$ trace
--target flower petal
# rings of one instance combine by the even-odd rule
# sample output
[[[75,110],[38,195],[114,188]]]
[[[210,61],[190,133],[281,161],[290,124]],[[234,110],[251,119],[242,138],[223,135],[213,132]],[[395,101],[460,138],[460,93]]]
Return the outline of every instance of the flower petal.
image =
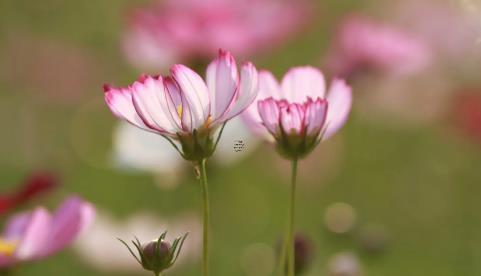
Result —
[[[270,97],[271,97],[278,100],[286,98],[281,89],[279,83],[270,71],[262,70],[259,73],[259,86],[258,99],[264,99]]]
[[[282,128],[286,134],[290,134],[292,133],[301,134],[303,129],[304,117],[304,113],[300,104],[293,103],[295,104],[289,104],[280,108],[280,120]]]
[[[111,111],[116,117],[123,119],[134,125],[138,127],[146,130],[153,131],[143,123],[142,119],[140,118],[135,109],[132,100],[132,94],[130,90],[125,88],[114,88],[108,85],[104,85],[105,100]]]
[[[327,116],[328,110],[328,104],[326,100],[321,99],[317,99],[316,101],[309,100],[306,104],[306,108],[305,123],[307,127],[307,135],[318,135],[323,128],[325,124]]]
[[[332,136],[343,126],[347,119],[351,109],[352,101],[352,94],[351,87],[347,85],[345,81],[341,79],[335,79],[331,85],[327,97],[329,108],[326,121],[327,125],[323,138],[324,141]]]
[[[92,205],[76,197],[71,197],[64,201],[64,203],[57,210],[52,219],[52,224],[49,235],[49,243],[44,251],[44,255],[50,255],[67,246],[84,230],[92,223],[95,216],[95,211]]]
[[[308,97],[315,98],[324,98],[325,90],[325,82],[324,77],[320,70],[314,67],[308,66],[304,66],[302,67],[295,67],[289,70],[283,78],[281,86],[284,94],[287,100],[291,102],[300,103],[304,103]]]
[[[226,120],[233,118],[239,114],[251,105],[257,96],[259,88],[258,74],[256,68],[251,62],[247,62],[242,65],[241,71],[241,78],[240,82],[239,93],[234,105],[227,115]]]
[[[17,248],[15,252],[15,258],[22,260],[29,260],[38,258],[42,256],[45,249],[48,245],[49,242],[48,239],[51,229],[51,225],[52,219],[49,213],[43,208],[36,208],[30,215],[28,221],[24,226],[23,232],[19,238],[19,243]]]
[[[209,93],[206,84],[199,75],[184,65],[176,64],[171,69],[172,76],[180,88],[182,94],[186,101],[186,105],[188,105],[192,118],[192,128],[195,129],[203,125],[209,117],[210,110],[209,99]],[[183,109],[187,107],[183,105]]]
[[[278,135],[280,128],[280,124],[279,120],[280,114],[279,108],[276,102],[273,98],[269,98],[258,102],[259,115],[264,125],[269,132],[275,137]]]
[[[219,49],[219,56],[208,66],[206,74],[207,84],[210,95],[210,114],[214,121],[220,118],[225,114],[236,98],[238,93],[239,79],[236,62],[233,56],[228,52]]]
[[[161,77],[155,78],[155,79],[149,76],[142,82],[135,82],[131,88],[133,91],[133,101],[135,109],[145,124],[151,128],[157,130],[159,133],[173,136],[178,130],[177,125],[171,115],[168,107],[165,88]]]
[[[169,112],[168,112],[172,120],[176,125],[180,129],[191,129],[191,117],[190,119],[191,114],[187,104],[185,106],[185,111],[183,106],[182,95],[178,86],[176,82],[170,77],[164,77],[163,82],[165,87],[166,93],[167,104]]]

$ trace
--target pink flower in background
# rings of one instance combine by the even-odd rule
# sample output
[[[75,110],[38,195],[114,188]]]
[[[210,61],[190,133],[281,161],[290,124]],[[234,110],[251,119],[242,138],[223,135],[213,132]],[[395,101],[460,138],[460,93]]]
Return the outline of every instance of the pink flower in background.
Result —
[[[53,174],[45,172],[36,172],[29,175],[24,181],[21,185],[14,193],[5,195],[0,194],[0,215],[6,213],[10,210],[40,195],[48,192],[53,189],[57,186],[59,181],[57,176]]]
[[[233,53],[244,57],[262,50],[269,50],[285,40],[302,26],[307,17],[307,6],[305,0],[245,0],[241,1],[219,0],[168,0],[162,1],[156,0],[151,7],[137,10],[131,16],[128,29],[123,40],[124,49],[128,58],[133,65],[143,69],[148,68],[159,69],[167,67],[180,60],[208,58],[219,48],[230,49]]]
[[[104,87],[106,103],[115,115],[142,129],[156,133],[170,139],[179,140],[182,146],[184,157],[190,161],[201,150],[203,157],[209,157],[213,152],[212,134],[215,130],[230,119],[239,114],[250,105],[256,96],[258,87],[256,68],[249,62],[242,64],[240,76],[239,75],[236,62],[231,54],[221,50],[218,57],[207,67],[206,82],[196,73],[184,65],[174,65],[171,69],[171,76],[143,76],[127,88],[114,88],[108,85]]]
[[[92,205],[76,197],[70,197],[59,207],[55,213],[51,214],[41,206],[31,212],[22,214],[15,216],[6,224],[6,228],[0,237],[0,267],[10,267],[20,262],[37,260],[51,255],[70,245],[82,231],[90,225],[94,219],[95,213],[94,209]]]
[[[407,27],[410,32],[425,40],[430,46],[436,54],[436,62],[448,62],[466,66],[465,63],[471,61],[476,57],[479,61],[479,40],[481,33],[481,25],[480,14],[481,10],[476,10],[476,1],[472,1],[466,0],[457,2],[453,1],[426,0],[422,1],[412,0],[399,0],[393,5],[392,1],[383,10],[391,13],[390,17]]]
[[[344,20],[337,32],[332,46],[327,58],[328,66],[333,73],[337,75],[346,76],[358,73],[360,71],[373,69],[377,71],[384,72],[402,74],[407,74],[414,73],[426,68],[430,61],[430,50],[426,44],[420,39],[410,34],[391,26],[376,22],[366,18],[354,16]]]
[[[243,116],[253,131],[265,135],[267,130],[281,148],[284,154],[304,155],[311,151],[319,141],[327,139],[334,135],[345,123],[350,112],[352,99],[351,88],[341,79],[335,79],[327,91],[324,77],[321,71],[313,67],[306,66],[292,68],[284,77],[280,85],[270,72],[264,71],[259,72],[259,93],[255,102],[244,112]]]

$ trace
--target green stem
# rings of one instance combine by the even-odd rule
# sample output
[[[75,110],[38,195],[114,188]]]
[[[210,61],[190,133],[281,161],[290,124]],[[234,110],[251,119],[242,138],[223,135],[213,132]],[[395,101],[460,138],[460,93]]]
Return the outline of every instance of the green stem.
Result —
[[[290,198],[289,205],[289,219],[287,236],[288,236],[286,249],[287,251],[287,276],[295,276],[295,255],[294,236],[295,214],[296,185],[297,171],[298,159],[296,158],[292,160],[291,188]]]
[[[209,214],[209,197],[207,177],[206,170],[206,159],[202,159],[199,163],[200,163],[200,180],[202,188],[203,198],[203,266],[202,264],[203,275],[206,276],[208,275],[209,267],[209,219],[210,221]]]

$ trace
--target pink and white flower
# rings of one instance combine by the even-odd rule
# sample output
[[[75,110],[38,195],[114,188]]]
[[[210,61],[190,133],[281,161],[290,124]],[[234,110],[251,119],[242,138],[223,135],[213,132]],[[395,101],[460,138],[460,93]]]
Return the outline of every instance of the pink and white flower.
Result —
[[[93,206],[77,197],[70,197],[59,207],[55,213],[51,214],[42,207],[38,207],[31,212],[20,214],[14,217],[6,224],[6,228],[0,237],[0,268],[12,266],[20,262],[39,260],[55,253],[70,245],[82,231],[86,229],[93,221],[95,214]]]
[[[133,65],[143,69],[162,69],[173,64],[173,61],[209,58],[219,47],[232,50],[234,54],[246,57],[259,51],[271,49],[274,45],[278,45],[298,30],[307,18],[307,1],[301,0],[245,0],[241,1],[221,0],[156,0],[151,7],[134,11],[130,19],[128,29],[123,40],[123,46],[127,57]]]
[[[230,53],[220,50],[218,58],[211,62],[207,69],[205,81],[194,71],[183,65],[177,64],[170,69],[171,76],[143,76],[131,85],[125,88],[116,88],[106,85],[104,89],[106,102],[112,112],[118,117],[125,120],[142,129],[156,133],[169,139],[177,140],[181,143],[184,157],[189,160],[197,160],[202,157],[209,157],[213,152],[212,134],[220,126],[239,114],[251,104],[256,96],[258,88],[258,80],[257,71],[253,64],[249,62],[243,63],[239,77],[236,61]]]
[[[345,76],[357,73],[360,70],[372,69],[384,72],[400,74],[408,74],[417,72],[425,68],[431,61],[430,49],[422,39],[389,25],[373,21],[367,18],[356,16],[351,16],[344,20],[336,34],[332,48],[327,57],[328,66],[334,74]]]
[[[259,93],[254,104],[249,107],[242,115],[253,131],[265,136],[267,134],[265,130],[276,140],[278,148],[281,152],[289,157],[302,157],[311,151],[319,142],[332,136],[343,126],[347,119],[350,111],[352,99],[351,88],[341,79],[335,79],[327,91],[324,77],[321,71],[314,67],[306,66],[292,68],[284,77],[280,85],[269,71],[260,71],[259,76]]]

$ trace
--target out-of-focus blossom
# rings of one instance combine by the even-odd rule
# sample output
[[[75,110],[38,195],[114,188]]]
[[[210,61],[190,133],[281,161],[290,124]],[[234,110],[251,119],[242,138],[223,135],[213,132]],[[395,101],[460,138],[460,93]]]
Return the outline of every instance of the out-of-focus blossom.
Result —
[[[148,68],[157,69],[165,68],[180,60],[207,58],[211,56],[219,47],[232,50],[234,54],[245,57],[261,50],[268,50],[279,44],[293,34],[301,27],[308,16],[307,11],[307,3],[303,0],[247,0],[241,1],[219,0],[168,0],[162,1],[156,0],[151,7],[137,10],[131,16],[128,28],[123,40],[124,49],[128,58],[134,66],[144,69]]]
[[[15,216],[7,222],[6,227],[0,238],[0,267],[10,267],[20,262],[37,260],[51,255],[70,245],[82,231],[86,229],[93,221],[95,214],[93,206],[77,197],[70,197],[64,201],[62,205],[52,214],[40,206],[31,212],[20,214]]]
[[[219,56],[207,67],[206,82],[196,73],[184,65],[174,65],[171,70],[172,76],[144,76],[127,88],[115,88],[105,85],[105,99],[108,106],[115,115],[142,129],[156,133],[168,139],[173,139],[179,141],[182,147],[182,155],[185,159],[194,161],[212,156],[215,147],[212,135],[216,129],[240,113],[249,106],[257,95],[257,71],[251,63],[247,62],[242,65],[240,76],[237,70],[237,65],[233,57],[230,53],[219,50]]]
[[[341,79],[335,79],[327,92],[324,76],[321,71],[313,67],[305,66],[292,68],[284,77],[280,85],[270,72],[265,71],[259,72],[259,93],[254,104],[249,107],[243,115],[249,125],[254,131],[264,136],[269,133],[275,140],[279,151],[288,158],[303,157],[311,151],[321,140],[325,140],[331,137],[343,126],[347,119],[350,111],[352,99],[351,88]]]
[[[56,175],[50,173],[44,172],[35,172],[28,176],[23,182],[19,188],[11,194],[0,194],[0,215],[4,214],[13,208],[17,207],[30,200],[36,197],[48,192],[57,186],[59,181]]]
[[[163,175],[161,186],[167,188],[177,184],[166,181],[165,175],[171,176],[171,180],[175,182],[178,171],[182,169],[184,163],[182,159],[169,142],[164,139],[161,139],[155,134],[143,131],[129,124],[122,122],[118,126],[114,134],[114,138],[113,161],[117,167],[123,169],[138,170]],[[216,152],[211,159],[221,165],[229,165],[241,160],[251,153],[258,146],[258,141],[245,126],[238,117],[231,119],[225,127],[222,135],[222,139],[218,143]],[[237,141],[242,141],[243,145],[242,149],[236,150],[235,148]]]
[[[454,105],[452,113],[454,118],[455,124],[458,129],[469,137],[478,142],[481,143],[481,94],[476,91],[462,91],[457,95],[455,100],[453,101]]]
[[[429,64],[431,59],[430,48],[420,39],[415,36],[390,25],[373,21],[367,18],[356,16],[352,16],[345,18],[337,32],[333,44],[327,58],[327,64],[330,69],[335,75],[344,76],[354,75],[360,72],[372,70],[384,73],[407,74],[418,72],[423,69]]]
[[[453,63],[463,66],[473,60],[473,57],[477,56],[479,61],[479,40],[481,37],[481,28],[480,11],[472,10],[470,3],[474,1],[466,0],[453,1],[433,0],[418,1],[414,0],[401,0],[396,4],[390,3],[389,6],[383,8],[383,12],[391,10],[390,18],[404,25],[411,33],[424,40],[430,47],[436,56],[435,63],[448,63],[452,66]]]
[[[333,256],[329,259],[328,266],[328,276],[362,276],[363,274],[360,262],[358,257],[354,254],[350,252],[342,252]]]
[[[86,234],[81,236],[74,248],[82,259],[94,267],[103,271],[114,272],[133,272],[138,271],[138,265],[134,259],[125,252],[123,245],[116,240],[115,237],[130,237],[135,236],[142,240],[150,240],[158,237],[159,229],[169,229],[169,235],[176,236],[180,236],[189,231],[189,236],[182,249],[182,253],[179,257],[178,262],[185,262],[191,260],[197,260],[201,252],[202,238],[202,228],[200,219],[196,216],[192,214],[184,214],[176,215],[176,219],[159,219],[158,215],[146,213],[139,213],[133,214],[124,221],[120,221],[113,218],[108,214],[104,212],[99,212],[96,222]]]

